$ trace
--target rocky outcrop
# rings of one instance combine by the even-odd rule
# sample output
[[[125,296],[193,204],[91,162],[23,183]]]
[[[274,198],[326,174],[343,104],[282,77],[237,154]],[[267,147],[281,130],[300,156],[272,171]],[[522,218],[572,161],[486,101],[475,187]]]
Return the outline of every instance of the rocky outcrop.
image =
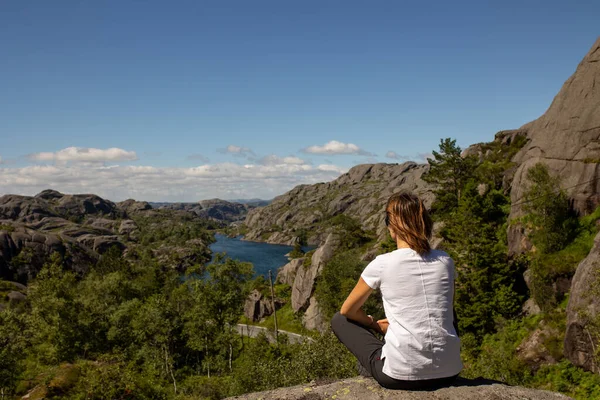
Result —
[[[323,245],[316,250],[311,259],[310,265],[300,265],[296,273],[292,287],[291,305],[294,311],[305,310],[313,292],[316,278],[319,276],[323,267],[333,256],[340,243],[340,238],[334,234],[330,234]]]
[[[117,207],[124,212],[129,216],[134,215],[141,212],[147,211],[152,209],[151,205],[147,202],[143,201],[137,201],[133,199],[127,199],[127,200],[117,203]]]
[[[560,333],[556,327],[552,327],[542,322],[528,337],[523,340],[516,350],[517,356],[523,361],[530,365],[534,368],[538,368],[543,365],[556,364],[560,355],[554,354],[547,346],[548,341],[552,342],[552,339],[559,337]]]
[[[309,234],[309,243],[318,245],[324,241],[328,234],[326,221],[340,213],[354,218],[361,223],[363,229],[372,231],[384,236],[385,230],[383,211],[387,200],[391,194],[402,190],[410,191],[422,197],[428,207],[433,200],[432,186],[421,179],[422,174],[428,170],[428,165],[420,165],[413,162],[407,162],[402,164],[368,164],[356,166],[332,182],[309,185],[300,185],[288,192],[275,198],[268,206],[249,211],[245,223],[249,230],[245,236],[246,240],[265,241],[270,243],[293,244],[298,230],[303,229]]]
[[[526,135],[529,140],[513,159],[518,166],[511,175],[511,199],[513,206],[510,217],[514,219],[522,215],[522,209],[518,204],[522,199],[527,187],[526,174],[528,169],[539,162],[545,163],[555,175],[560,176],[562,183],[573,202],[574,208],[582,214],[588,214],[600,204],[600,37],[579,65],[573,75],[566,81],[548,109],[540,118],[525,125],[518,131],[506,135],[501,139],[506,140],[513,135]],[[513,254],[527,250],[527,245],[522,228],[515,224],[509,229],[509,251]]]
[[[292,286],[294,282],[298,269],[303,265],[305,258],[297,258],[292,260],[287,264],[280,268],[279,268],[276,279],[276,282],[283,283]]]
[[[246,300],[244,306],[244,316],[248,319],[254,322],[257,322],[270,315],[273,314],[273,304],[270,299],[266,297],[259,291],[255,289],[250,294]],[[282,307],[284,303],[278,299],[274,300],[276,310]]]
[[[252,393],[230,398],[240,400],[319,400],[323,399],[374,400],[386,399],[395,400],[544,400],[571,399],[561,394],[547,391],[510,386],[495,382],[482,379],[471,380],[462,378],[458,378],[453,386],[429,391],[418,391],[390,390],[382,388],[371,378],[358,377],[332,382],[317,383],[313,382],[308,384],[256,393]]]
[[[129,246],[136,246],[138,237],[143,233],[133,219],[125,219],[125,216],[142,217],[144,231],[167,230],[172,226],[190,220],[189,214],[183,211],[153,210],[148,203],[129,200],[116,204],[92,194],[74,195],[66,195],[53,190],[46,190],[33,197],[29,196],[7,195],[0,197],[0,279],[14,280],[25,283],[35,276],[53,252],[58,252],[63,258],[66,265],[79,274],[84,274],[97,260],[99,256],[114,246],[123,252]],[[146,239],[154,241],[153,251],[160,261],[173,268],[183,271],[190,266],[199,263],[204,263],[210,259],[210,251],[203,239],[197,238],[175,243],[163,243],[151,234]]]
[[[329,326],[328,321],[324,317],[317,300],[315,296],[312,296],[309,301],[309,305],[302,317],[302,321],[303,325],[306,329],[313,330],[317,330],[320,332],[325,332]]]
[[[129,220],[122,220],[119,226],[118,233],[122,235],[129,235],[133,233],[134,231],[138,229],[137,224],[132,220],[127,219]]]
[[[600,373],[600,369],[597,356],[597,350],[600,345],[600,233],[595,238],[594,246],[587,257],[580,263],[572,280],[571,290],[567,307],[567,324],[564,345],[564,356],[574,364],[592,372]]]

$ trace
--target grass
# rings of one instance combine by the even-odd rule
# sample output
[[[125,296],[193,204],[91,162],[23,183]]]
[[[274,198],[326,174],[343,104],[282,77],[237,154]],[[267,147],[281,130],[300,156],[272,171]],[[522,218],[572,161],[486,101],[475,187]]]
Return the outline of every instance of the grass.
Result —
[[[290,301],[281,308],[277,310],[277,317],[278,329],[303,335],[310,335],[311,331],[307,330],[302,323],[302,315],[299,313],[295,313],[292,308]],[[240,318],[239,323],[243,324],[252,325],[263,327],[273,331],[275,324],[273,315],[271,315],[258,322],[254,322],[243,316]]]
[[[309,331],[303,326],[301,314],[294,312],[291,306],[291,303],[286,303],[281,309],[277,310],[277,317],[278,329],[288,331],[294,333],[305,335],[309,334]],[[267,317],[257,325],[273,330],[275,327],[274,316],[272,315]]]

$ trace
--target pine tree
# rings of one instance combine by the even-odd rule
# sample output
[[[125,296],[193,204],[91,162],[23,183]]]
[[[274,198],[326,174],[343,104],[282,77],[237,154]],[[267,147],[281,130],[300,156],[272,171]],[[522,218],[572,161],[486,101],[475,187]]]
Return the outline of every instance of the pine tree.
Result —
[[[428,162],[430,167],[429,171],[422,176],[424,181],[438,185],[438,189],[433,192],[436,194],[436,200],[432,207],[435,214],[442,215],[450,212],[458,207],[462,189],[473,176],[476,167],[477,161],[474,156],[461,157],[461,148],[457,145],[455,139],[446,138],[440,140],[439,151],[432,151],[433,158],[428,158]]]

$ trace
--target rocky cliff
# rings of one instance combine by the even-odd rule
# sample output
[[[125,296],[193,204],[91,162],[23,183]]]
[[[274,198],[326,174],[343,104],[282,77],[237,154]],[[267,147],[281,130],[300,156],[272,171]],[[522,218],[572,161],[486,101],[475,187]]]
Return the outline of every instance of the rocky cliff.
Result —
[[[67,266],[78,273],[83,274],[97,261],[98,257],[110,248],[115,246],[122,250],[136,245],[141,234],[149,236],[147,231],[163,229],[163,225],[177,224],[178,218],[189,219],[191,213],[153,210],[148,203],[129,200],[116,204],[92,194],[66,195],[53,190],[46,190],[35,196],[3,195],[0,199],[0,279],[25,283],[36,275],[52,252],[57,252],[62,255]],[[177,260],[175,267],[182,269],[201,258],[208,259],[207,240],[191,239],[176,245],[169,245],[158,240],[152,243],[155,253],[166,262]],[[147,222],[143,230],[134,219]]]
[[[511,177],[511,198],[513,206],[511,210],[511,218],[515,218],[523,214],[519,204],[527,187],[525,177],[527,170],[539,161],[549,166],[552,172],[560,176],[564,188],[566,188],[576,210],[586,215],[600,204],[600,37],[598,39],[581,62],[572,76],[566,81],[546,112],[539,118],[525,125],[518,130],[519,134],[524,135],[530,140],[512,160],[519,166]],[[516,225],[509,232],[509,247],[511,253],[518,253],[526,248],[522,229]]]
[[[600,372],[597,356],[597,348],[600,336],[600,233],[595,237],[594,246],[587,257],[578,266],[572,281],[567,310],[567,325],[564,343],[564,355],[575,365],[596,373]]]
[[[419,194],[429,206],[433,200],[432,187],[421,179],[422,174],[428,169],[428,165],[420,165],[413,162],[408,162],[401,164],[367,164],[354,167],[334,181],[312,185],[301,185],[282,195],[275,198],[268,206],[254,209],[249,212],[245,221],[248,231],[244,238],[248,240],[265,241],[270,243],[293,244],[298,230],[304,229],[308,234],[309,243],[316,244],[323,242],[329,233],[325,227],[326,220],[342,213],[359,221],[364,229],[376,232],[380,234],[385,233],[385,227],[383,223],[385,203],[392,193],[404,190]]]
[[[253,393],[231,398],[231,400],[307,400],[333,399],[372,400],[378,399],[411,400],[465,400],[469,399],[478,400],[546,400],[571,399],[569,397],[553,392],[509,386],[482,379],[470,380],[459,378],[453,386],[432,391],[419,391],[389,390],[381,388],[372,378],[359,377],[328,383],[315,383],[257,393]]]

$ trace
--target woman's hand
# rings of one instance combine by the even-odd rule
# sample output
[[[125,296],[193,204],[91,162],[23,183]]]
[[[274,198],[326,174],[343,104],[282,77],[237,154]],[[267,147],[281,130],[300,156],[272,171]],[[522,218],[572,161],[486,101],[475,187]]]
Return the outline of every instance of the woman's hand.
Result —
[[[380,331],[385,335],[388,329],[389,325],[388,318],[379,320],[376,322],[378,326]]]

